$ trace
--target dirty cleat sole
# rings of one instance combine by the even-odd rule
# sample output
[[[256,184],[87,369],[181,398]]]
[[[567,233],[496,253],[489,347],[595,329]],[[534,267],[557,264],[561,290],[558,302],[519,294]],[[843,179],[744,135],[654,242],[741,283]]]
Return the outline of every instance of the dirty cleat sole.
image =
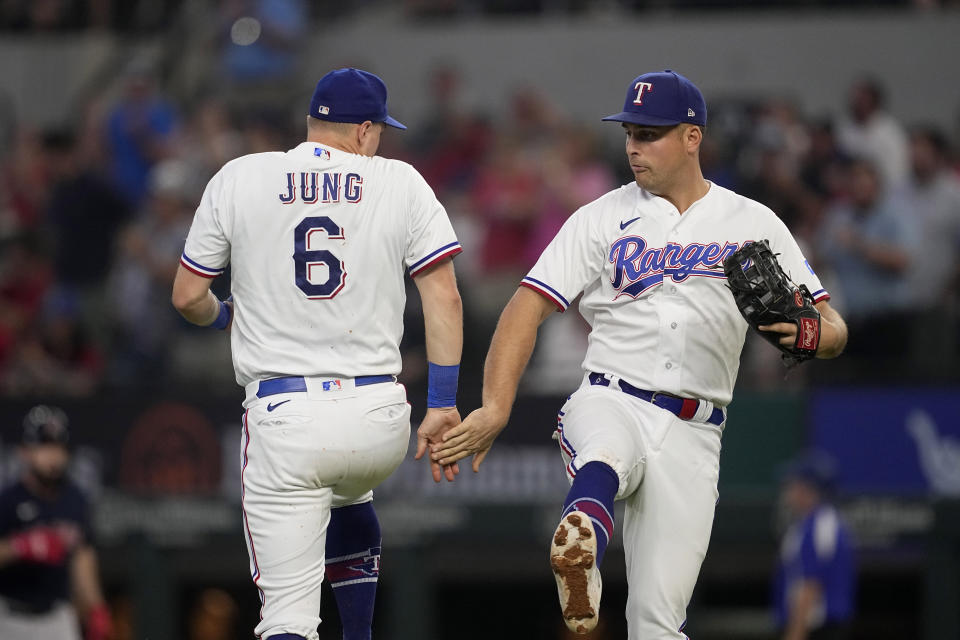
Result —
[[[585,512],[573,511],[563,517],[554,534],[551,546],[550,561],[557,585],[561,610],[566,626],[575,633],[584,634],[593,630],[598,622],[601,591],[601,577],[595,561],[597,546],[593,524]]]

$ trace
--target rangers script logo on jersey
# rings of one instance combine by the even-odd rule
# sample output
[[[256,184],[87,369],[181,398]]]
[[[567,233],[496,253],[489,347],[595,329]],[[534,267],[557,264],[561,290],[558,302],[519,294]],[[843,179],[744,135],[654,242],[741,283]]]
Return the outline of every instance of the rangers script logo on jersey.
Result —
[[[635,298],[652,287],[661,284],[666,275],[676,282],[681,282],[692,276],[723,278],[723,272],[716,269],[724,259],[736,251],[739,245],[730,241],[722,245],[718,243],[680,245],[668,242],[665,247],[648,247],[647,241],[642,236],[626,236],[615,241],[610,248],[609,261],[615,265],[612,286],[619,291],[615,299],[625,294]]]

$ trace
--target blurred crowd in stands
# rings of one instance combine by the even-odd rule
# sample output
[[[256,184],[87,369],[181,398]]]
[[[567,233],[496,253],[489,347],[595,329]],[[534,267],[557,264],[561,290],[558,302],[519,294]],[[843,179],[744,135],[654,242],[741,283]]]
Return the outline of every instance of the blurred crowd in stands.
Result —
[[[156,69],[133,61],[105,97],[89,103],[70,129],[36,129],[13,122],[0,162],[0,395],[62,394],[84,397],[101,389],[187,384],[199,381],[232,389],[227,341],[182,323],[169,302],[170,287],[194,208],[207,180],[227,161],[242,154],[291,148],[304,138],[304,104],[270,101],[286,73],[307,11],[303,2],[260,2],[287,8],[261,14],[278,38],[260,39],[267,50],[255,56],[244,50],[242,29],[224,36],[221,57],[228,87],[256,85],[240,102],[229,89],[199,96],[171,95]],[[832,375],[848,381],[941,382],[957,378],[960,293],[960,178],[956,133],[923,123],[903,123],[885,107],[883,85],[865,77],[852,82],[846,104],[837,103],[835,113],[811,118],[790,101],[733,102],[712,99],[702,161],[707,179],[771,206],[792,230],[851,326],[848,355]],[[385,134],[380,155],[408,160],[422,172],[450,213],[466,251],[456,262],[467,313],[466,385],[478,382],[482,358],[499,312],[537,256],[572,211],[631,178],[624,160],[619,129],[572,120],[533,86],[516,92],[499,113],[478,113],[460,100],[460,73],[450,66],[425,71],[433,108],[406,132]],[[563,394],[576,384],[587,329],[574,312],[547,322],[528,380],[528,390]],[[740,383],[757,388],[784,380],[775,349],[749,343]],[[407,380],[415,384],[422,373],[422,328],[410,321],[405,339]],[[17,8],[70,4],[2,2],[0,13],[6,25]],[[224,298],[229,285],[223,277],[214,288]],[[224,2],[222,10],[228,23],[234,3]],[[792,377],[803,385],[805,371]]]
[[[321,17],[326,20],[373,9],[377,11],[394,10],[400,15],[415,19],[453,19],[483,16],[544,15],[579,15],[595,13],[725,9],[740,7],[748,3],[751,8],[790,10],[853,8],[868,9],[912,6],[925,9],[960,5],[960,0],[754,0],[745,4],[742,0],[353,0],[349,2],[330,0],[291,1],[287,0],[206,0],[205,5],[220,5],[225,13],[239,7],[258,7],[266,11],[287,11],[290,4],[298,4],[314,18]],[[88,29],[135,33],[157,32],[168,28],[186,2],[182,0],[1,0],[0,5],[0,30],[25,33],[74,32]]]

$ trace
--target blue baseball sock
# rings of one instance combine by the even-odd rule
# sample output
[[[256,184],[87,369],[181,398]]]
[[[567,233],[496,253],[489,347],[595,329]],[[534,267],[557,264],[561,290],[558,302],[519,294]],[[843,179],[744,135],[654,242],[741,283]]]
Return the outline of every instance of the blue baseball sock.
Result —
[[[343,631],[343,640],[370,640],[380,560],[381,529],[371,501],[344,507],[332,509],[326,544],[326,577],[330,581],[340,615]]]
[[[565,500],[561,519],[572,511],[581,511],[590,517],[597,536],[597,567],[601,564],[607,545],[614,532],[614,500],[619,488],[619,478],[613,468],[603,462],[590,462],[583,466],[577,473]]]

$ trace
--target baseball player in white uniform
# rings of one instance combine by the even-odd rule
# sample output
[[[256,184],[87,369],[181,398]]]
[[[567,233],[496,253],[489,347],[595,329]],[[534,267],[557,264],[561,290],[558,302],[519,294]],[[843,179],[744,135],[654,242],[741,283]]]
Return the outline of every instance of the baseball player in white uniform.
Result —
[[[376,75],[354,69],[339,69],[320,79],[310,105],[307,140],[289,151],[251,154],[228,162],[208,183],[188,236],[173,290],[173,303],[189,322],[231,331],[232,356],[238,383],[246,388],[242,444],[243,523],[252,573],[262,604],[257,637],[288,640],[318,638],[321,585],[325,573],[333,587],[346,640],[369,640],[380,560],[381,531],[372,504],[372,489],[392,473],[408,451],[410,409],[403,386],[398,384],[405,272],[413,277],[422,297],[430,371],[427,414],[419,430],[419,458],[429,441],[460,420],[454,402],[462,343],[462,308],[450,258],[461,250],[445,211],[423,178],[409,164],[375,156],[384,126],[406,128],[387,114],[385,85]],[[232,301],[220,301],[209,289],[211,281],[230,264]],[[452,481],[456,467],[432,464],[436,481],[443,472]]]
[[[591,327],[582,383],[560,410],[555,433],[572,485],[550,549],[563,617],[571,631],[587,633],[597,624],[601,591],[599,565],[613,531],[614,499],[626,500],[624,537],[629,591],[626,613],[631,640],[683,639],[686,611],[708,544],[716,500],[721,439],[747,326],[725,284],[722,260],[748,241],[768,239],[792,279],[807,285],[823,318],[818,357],[838,356],[846,341],[846,325],[827,302],[828,296],[784,224],[768,208],[703,179],[698,153],[706,121],[706,107],[701,92],[684,76],[668,71],[641,75],[630,83],[623,111],[603,119],[621,122],[626,134],[626,153],[636,179],[576,211],[545,250],[501,315],[486,362],[482,406],[443,436],[442,443],[431,447],[433,460],[446,465],[473,453],[475,471],[507,422],[521,376],[536,342],[537,327],[556,309],[563,312],[578,295],[580,312]],[[782,343],[794,345],[796,325],[780,323],[763,328],[783,334]]]

